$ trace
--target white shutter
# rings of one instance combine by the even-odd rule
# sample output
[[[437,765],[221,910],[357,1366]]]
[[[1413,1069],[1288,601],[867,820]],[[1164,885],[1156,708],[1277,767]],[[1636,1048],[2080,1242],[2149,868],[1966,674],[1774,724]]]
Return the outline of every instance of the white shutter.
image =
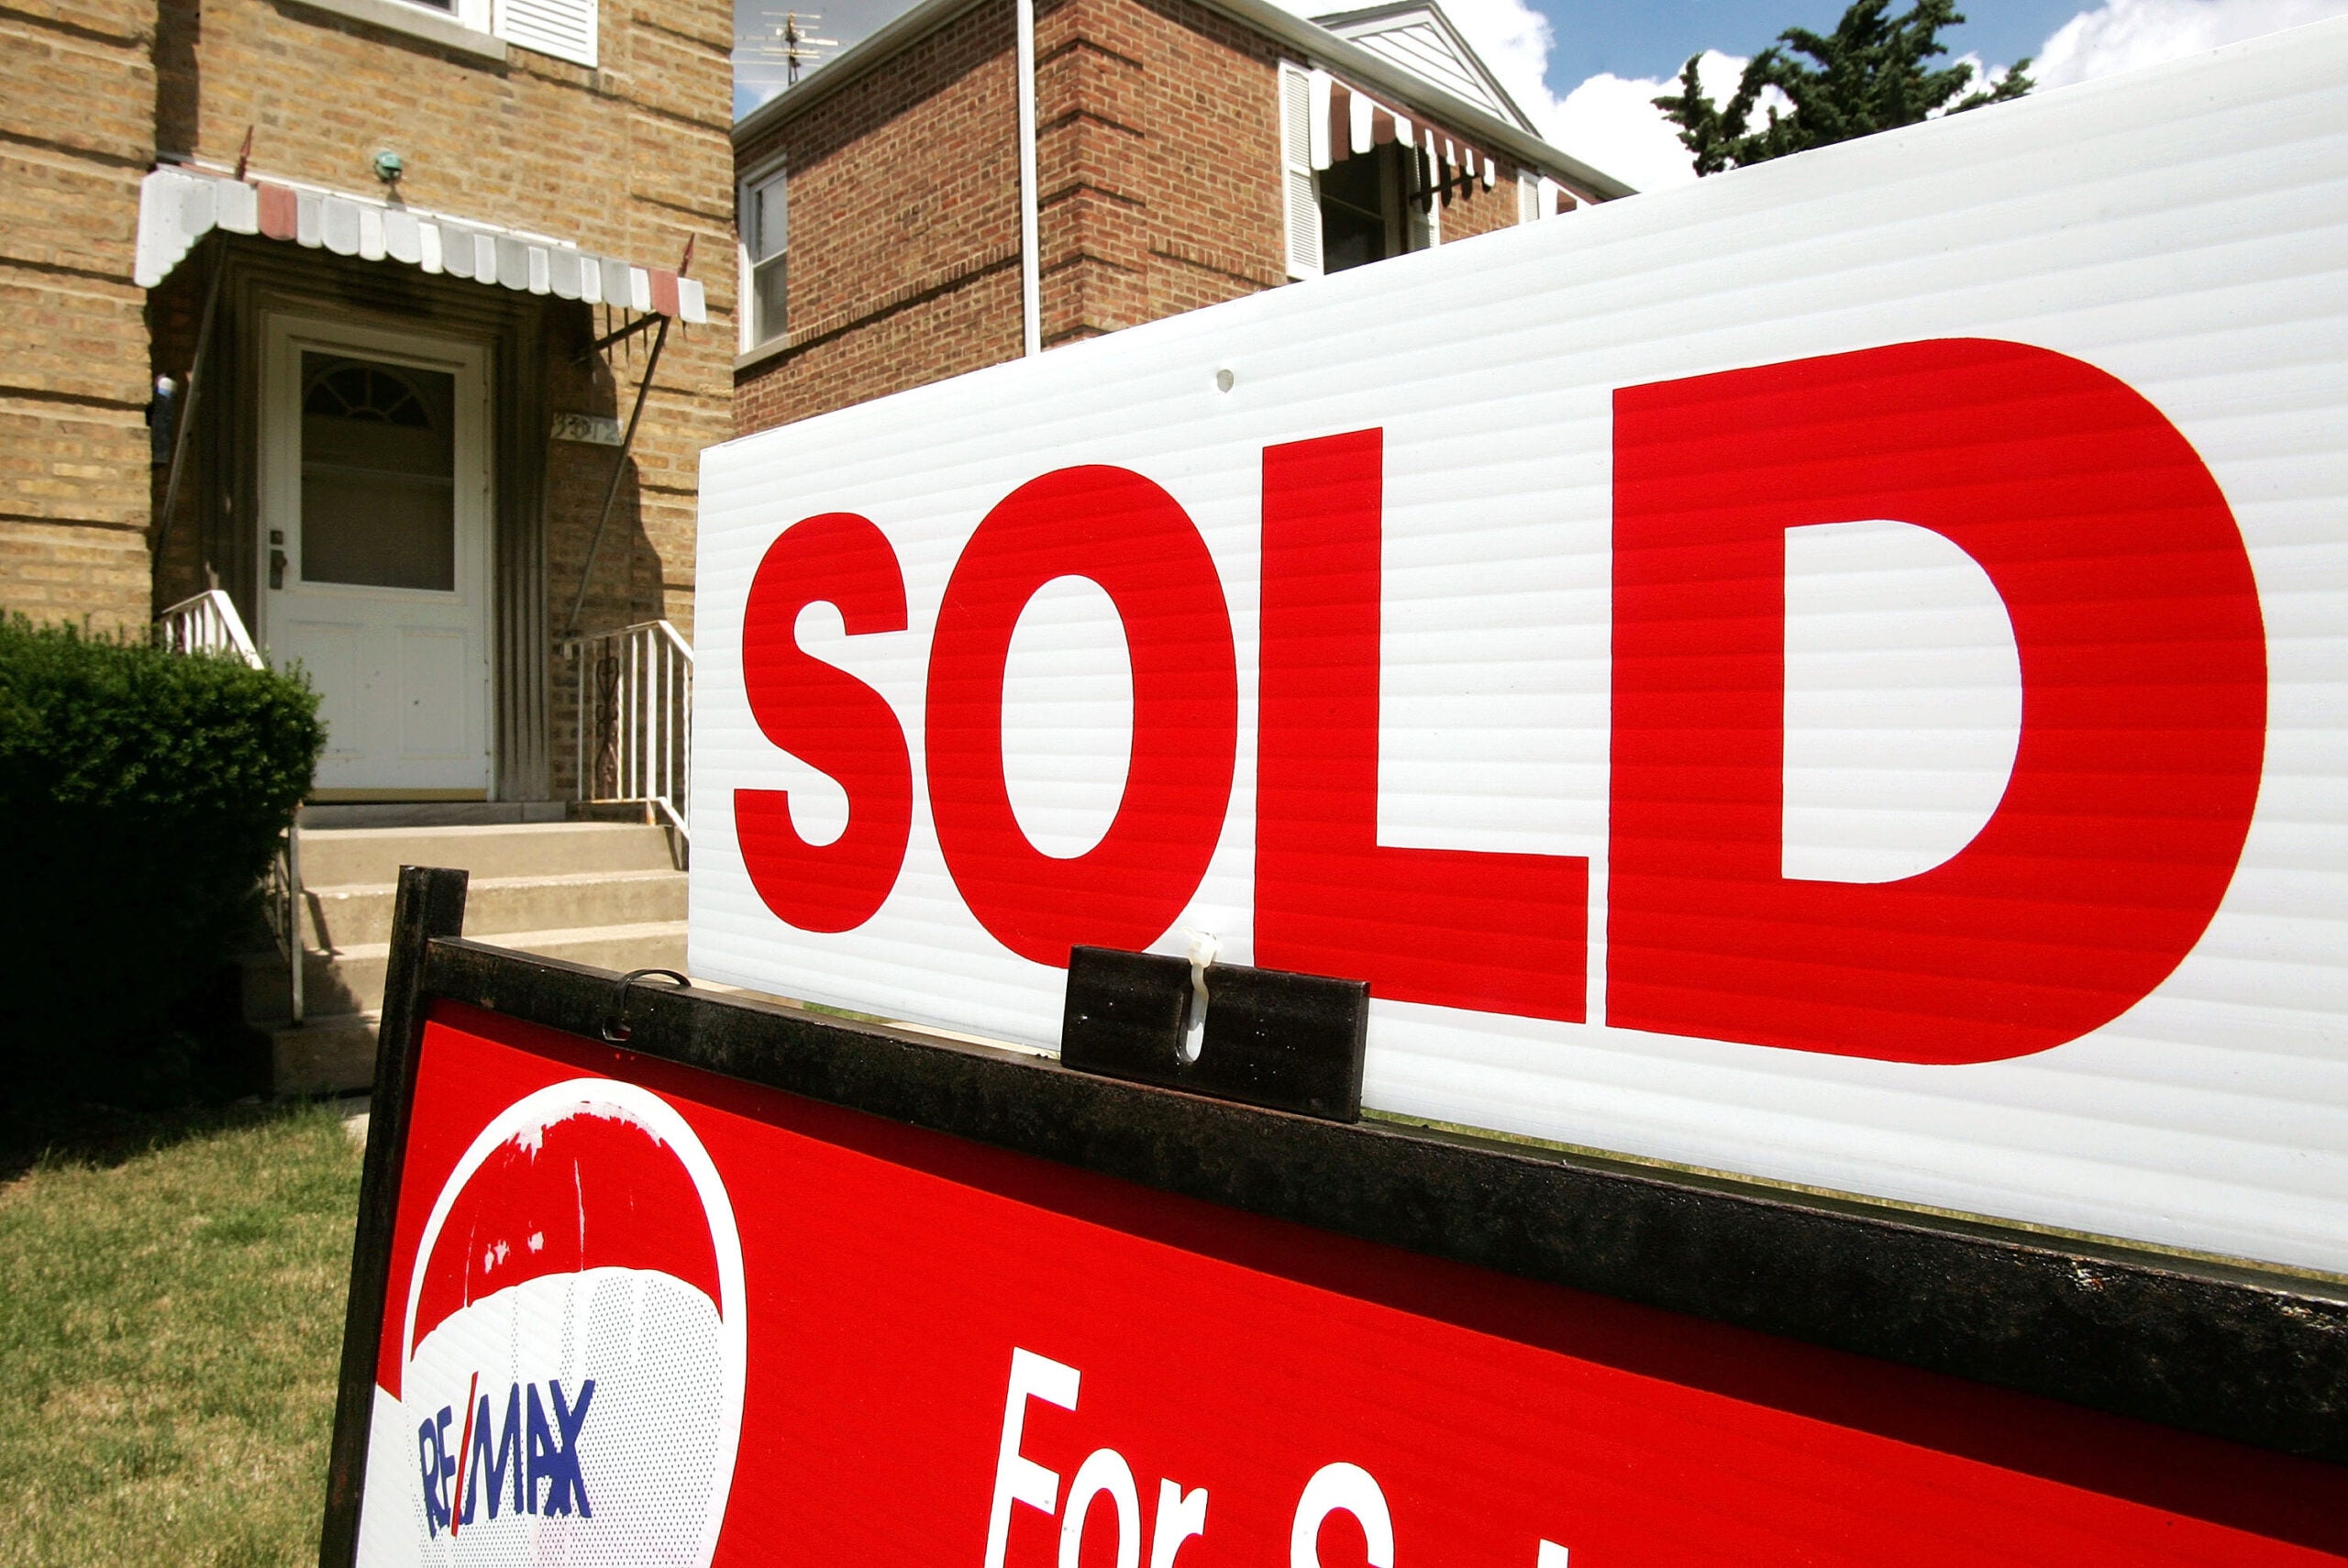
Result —
[[[1290,278],[1318,277],[1323,271],[1322,233],[1312,165],[1311,115],[1312,97],[1307,72],[1284,62],[1279,68],[1280,149],[1285,233],[1286,270]]]
[[[1515,185],[1517,195],[1517,223],[1523,224],[1537,221],[1540,216],[1540,178],[1531,170],[1518,169],[1515,175]]]
[[[598,0],[494,0],[493,29],[496,36],[516,45],[590,67],[597,64]]]
[[[1312,167],[1316,171],[1327,170],[1332,165],[1331,125],[1335,83],[1327,72],[1316,69],[1308,72],[1310,151]]]

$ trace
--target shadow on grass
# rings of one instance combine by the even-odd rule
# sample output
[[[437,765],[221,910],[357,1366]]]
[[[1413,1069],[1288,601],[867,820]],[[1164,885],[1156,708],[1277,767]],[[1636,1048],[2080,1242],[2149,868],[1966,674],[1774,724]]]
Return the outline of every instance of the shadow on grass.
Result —
[[[35,1169],[71,1166],[109,1169],[152,1152],[224,1132],[283,1121],[311,1113],[309,1105],[301,1101],[189,1105],[168,1109],[128,1109],[92,1102],[39,1090],[17,1088],[0,1094],[0,1183],[9,1182]]]

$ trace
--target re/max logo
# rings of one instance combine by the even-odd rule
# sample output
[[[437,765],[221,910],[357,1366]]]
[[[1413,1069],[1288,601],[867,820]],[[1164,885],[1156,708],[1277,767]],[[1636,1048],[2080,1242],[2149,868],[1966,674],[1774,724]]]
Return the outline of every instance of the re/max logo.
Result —
[[[579,1460],[578,1444],[595,1390],[595,1379],[588,1378],[580,1386],[575,1405],[567,1402],[559,1379],[547,1379],[543,1401],[538,1384],[513,1384],[493,1438],[492,1396],[480,1393],[478,1373],[469,1387],[462,1426],[452,1448],[449,1430],[457,1421],[455,1408],[445,1406],[418,1427],[419,1456],[428,1539],[446,1529],[454,1537],[475,1519],[477,1507],[485,1499],[490,1519],[504,1512],[590,1518],[592,1511]]]

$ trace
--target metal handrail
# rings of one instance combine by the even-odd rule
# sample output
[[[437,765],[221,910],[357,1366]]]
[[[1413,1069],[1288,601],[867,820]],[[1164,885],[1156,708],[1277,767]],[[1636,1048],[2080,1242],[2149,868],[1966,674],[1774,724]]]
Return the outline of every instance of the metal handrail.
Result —
[[[268,907],[272,937],[288,966],[288,994],[290,1022],[296,1027],[303,1023],[305,1009],[305,946],[301,931],[305,902],[300,863],[300,810],[299,806],[282,837],[264,881],[264,897]]]
[[[228,594],[214,588],[165,608],[153,624],[157,642],[172,651],[184,655],[205,654],[234,656],[255,669],[267,667]],[[305,1002],[301,922],[305,899],[300,873],[299,807],[281,838],[261,886],[272,939],[288,966],[288,999],[291,1022],[298,1027],[304,1021]]]
[[[561,646],[577,661],[577,797],[581,801],[641,804],[674,831],[688,850],[692,701],[694,661],[692,646],[665,618],[569,640]]]
[[[174,653],[227,653],[239,657],[252,668],[265,668],[265,662],[248,633],[227,592],[214,588],[176,603],[161,612],[153,624],[158,640]]]

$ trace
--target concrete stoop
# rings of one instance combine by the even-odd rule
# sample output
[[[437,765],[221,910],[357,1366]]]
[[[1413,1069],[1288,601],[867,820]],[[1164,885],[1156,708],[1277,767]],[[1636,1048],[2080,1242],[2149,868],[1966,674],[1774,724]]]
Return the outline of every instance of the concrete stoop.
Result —
[[[607,968],[684,967],[686,877],[675,865],[668,830],[637,823],[524,823],[442,826],[305,828],[303,834],[305,1022],[291,1025],[284,959],[272,949],[247,959],[244,977],[247,1017],[273,1035],[273,1087],[281,1096],[346,1091],[371,1085],[397,870],[403,865],[457,867],[471,872],[465,924],[468,938]]]

